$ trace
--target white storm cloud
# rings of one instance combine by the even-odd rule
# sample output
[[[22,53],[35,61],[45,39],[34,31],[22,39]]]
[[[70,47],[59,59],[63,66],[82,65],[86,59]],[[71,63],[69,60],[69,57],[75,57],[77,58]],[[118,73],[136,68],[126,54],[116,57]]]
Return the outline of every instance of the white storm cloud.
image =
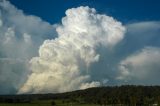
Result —
[[[41,46],[39,50],[39,57],[35,57],[31,59],[30,64],[31,62],[31,68],[32,72],[24,86],[20,89],[19,93],[37,93],[42,92],[40,93],[55,92],[63,92],[72,90],[83,89],[90,87],[99,86],[101,83],[93,80],[90,80],[90,76],[88,70],[91,64],[99,61],[100,56],[97,52],[97,48],[104,48],[112,47],[124,38],[125,29],[122,24],[111,17],[104,15],[97,14],[95,9],[87,7],[81,7],[69,9],[66,12],[66,16],[62,20],[62,25],[59,25],[57,28],[58,37],[52,40],[45,40]]]
[[[45,93],[62,92],[99,86],[102,84],[105,85],[138,84],[149,85],[160,85],[159,79],[160,59],[160,39],[159,35],[160,31],[160,22],[158,21],[137,22],[128,24],[124,26],[113,18],[104,14],[98,14],[95,9],[87,7],[81,7],[69,9],[66,12],[66,16],[62,18],[62,23],[58,25],[52,25],[38,17],[33,15],[26,15],[22,10],[18,9],[6,0],[2,0],[0,3],[0,94],[30,93]]]

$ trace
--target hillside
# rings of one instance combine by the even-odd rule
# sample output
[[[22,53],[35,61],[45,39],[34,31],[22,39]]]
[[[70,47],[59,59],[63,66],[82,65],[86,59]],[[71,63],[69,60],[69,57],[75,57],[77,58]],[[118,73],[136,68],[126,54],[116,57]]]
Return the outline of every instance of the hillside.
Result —
[[[70,92],[55,94],[34,94],[16,95],[1,95],[0,98],[0,102],[3,103],[30,103],[34,101],[40,101],[51,100],[55,101],[60,100],[64,103],[75,103],[86,104],[84,103],[91,104],[97,104],[101,105],[114,104],[123,104],[127,105],[140,106],[152,104],[156,105],[160,104],[160,86],[139,86],[128,85],[124,86],[115,86],[103,87],[91,88],[83,90],[79,90]]]

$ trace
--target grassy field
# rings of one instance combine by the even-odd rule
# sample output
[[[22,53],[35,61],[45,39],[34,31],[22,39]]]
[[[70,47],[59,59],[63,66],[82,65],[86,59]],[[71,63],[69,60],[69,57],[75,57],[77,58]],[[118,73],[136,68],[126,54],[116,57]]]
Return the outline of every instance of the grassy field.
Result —
[[[0,106],[53,106],[50,104],[35,104],[29,103],[31,104],[24,103],[22,104],[0,104]],[[56,105],[54,106],[97,106],[99,105],[86,104],[58,104]]]
[[[36,101],[29,103],[0,103],[0,106],[97,106],[99,105],[90,104],[86,104],[72,103],[63,103],[63,102],[59,100],[55,100],[54,103],[55,101],[55,105],[52,105],[52,100],[48,100],[44,101],[45,100],[41,101]]]

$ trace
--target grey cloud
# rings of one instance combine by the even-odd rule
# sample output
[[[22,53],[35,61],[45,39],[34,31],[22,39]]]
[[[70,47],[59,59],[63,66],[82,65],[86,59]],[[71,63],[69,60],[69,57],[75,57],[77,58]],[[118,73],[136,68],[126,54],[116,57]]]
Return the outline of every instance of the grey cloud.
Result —
[[[19,88],[20,88],[22,83],[24,83],[27,78],[28,73],[29,75],[28,65],[27,61],[15,59],[5,58],[0,58],[0,94],[5,94],[12,93],[10,94],[16,93]]]
[[[147,22],[140,22],[128,24],[126,26],[126,31],[125,36],[114,48],[110,49],[102,49],[98,50],[100,54],[101,55],[98,63],[93,63],[90,69],[91,70],[93,71],[89,74],[91,74],[91,78],[94,80],[98,80],[104,82],[102,81],[107,80],[107,83],[104,84],[109,85],[113,85],[130,84],[160,84],[160,83],[158,83],[159,77],[157,76],[153,76],[155,73],[155,75],[159,75],[159,71],[155,71],[159,69],[160,68],[153,68],[153,67],[155,64],[156,63],[149,63],[151,64],[150,66],[152,69],[154,71],[149,70],[152,72],[153,72],[151,76],[148,76],[148,83],[145,82],[147,82],[145,79],[139,80],[136,81],[134,78],[130,78],[130,82],[126,82],[126,79],[120,80],[116,79],[119,75],[121,71],[119,68],[119,64],[123,61],[128,57],[146,48],[147,47],[160,48],[160,39],[159,35],[160,31],[160,22],[158,21],[149,21]],[[153,56],[155,55],[153,50]],[[138,69],[136,70],[140,71],[142,70]],[[135,72],[136,74],[136,71],[133,71],[133,73]],[[152,80],[151,77],[153,77],[154,78]],[[157,57],[160,56],[160,55],[157,55]],[[158,62],[156,64],[159,64],[160,65]],[[148,61],[150,61],[149,58]],[[144,76],[142,75],[141,75],[142,77]],[[145,70],[145,65],[144,68]]]
[[[119,67],[120,74],[119,75],[117,78],[118,79],[123,80],[127,83],[130,84],[134,84],[151,85],[155,85],[160,84],[159,80],[160,80],[159,76],[160,72],[160,48],[150,47],[146,47],[140,51],[129,56],[125,59],[120,62]]]
[[[138,50],[142,49],[147,46],[152,46],[159,47],[160,45],[160,39],[159,35],[160,31],[160,22],[158,21],[150,21],[146,22],[139,22],[126,25],[127,31],[126,35],[127,35],[121,42],[118,46],[121,46],[119,47],[118,47],[122,53],[128,55],[128,54],[133,53]],[[117,53],[119,53],[118,51]]]

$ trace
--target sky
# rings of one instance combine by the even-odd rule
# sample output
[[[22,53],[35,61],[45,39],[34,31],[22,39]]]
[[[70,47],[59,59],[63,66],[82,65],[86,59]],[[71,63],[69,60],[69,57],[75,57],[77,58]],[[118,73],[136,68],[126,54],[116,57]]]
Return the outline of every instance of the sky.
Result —
[[[160,35],[159,37],[160,29],[160,0],[123,0],[119,1],[115,0],[70,0],[66,1],[64,0],[47,0],[43,1],[27,0],[0,0],[0,94],[25,94],[48,93],[57,93],[102,86],[137,85],[160,85]]]
[[[124,23],[129,23],[135,21],[152,21],[159,20],[160,18],[160,14],[158,14],[160,9],[160,1],[158,0],[99,0],[66,0],[68,1],[62,0],[49,0],[45,1],[43,0],[36,2],[38,1],[32,0],[10,0],[17,8],[21,9],[27,14],[32,14],[40,17],[44,20],[53,24],[59,22],[60,22],[61,18],[65,16],[65,11],[70,8],[82,6],[88,6],[94,8],[100,13],[110,15],[117,19],[118,20]],[[56,13],[56,17],[55,15]]]

